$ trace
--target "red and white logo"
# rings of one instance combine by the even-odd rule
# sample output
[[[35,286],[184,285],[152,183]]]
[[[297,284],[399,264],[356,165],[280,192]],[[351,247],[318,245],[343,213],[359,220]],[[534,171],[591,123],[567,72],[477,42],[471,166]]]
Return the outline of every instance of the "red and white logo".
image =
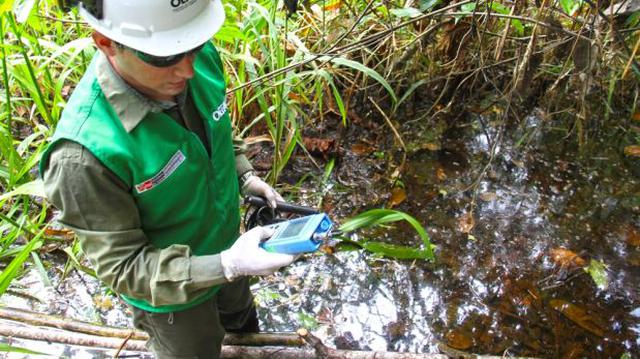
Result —
[[[183,163],[186,158],[182,152],[179,149],[171,158],[165,166],[156,174],[152,177],[134,186],[138,194],[145,192],[152,189],[161,183],[165,180]]]

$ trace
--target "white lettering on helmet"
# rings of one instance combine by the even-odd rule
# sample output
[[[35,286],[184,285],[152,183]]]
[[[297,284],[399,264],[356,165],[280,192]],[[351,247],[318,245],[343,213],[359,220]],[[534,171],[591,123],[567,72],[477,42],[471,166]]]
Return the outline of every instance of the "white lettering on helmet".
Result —
[[[173,9],[173,11],[181,11],[190,6],[196,3],[199,0],[169,0],[171,5]]]

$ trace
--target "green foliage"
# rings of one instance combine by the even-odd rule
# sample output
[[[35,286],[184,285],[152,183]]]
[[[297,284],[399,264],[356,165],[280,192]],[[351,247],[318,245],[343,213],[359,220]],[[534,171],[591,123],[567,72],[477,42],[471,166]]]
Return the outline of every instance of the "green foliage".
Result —
[[[559,3],[564,11],[569,15],[571,15],[582,6],[582,0],[558,0]]]
[[[374,209],[362,213],[345,221],[338,229],[343,232],[352,232],[357,230],[399,221],[406,221],[412,226],[419,236],[422,242],[422,248],[413,248],[385,243],[365,240],[356,242],[349,240],[348,242],[356,244],[364,249],[373,253],[388,257],[399,259],[419,259],[430,260],[434,259],[433,248],[428,235],[422,225],[413,217],[403,212],[389,209]]]
[[[317,320],[312,316],[303,312],[298,312],[297,316],[298,318],[299,325],[304,328],[311,330],[316,330],[319,326],[319,324]]]
[[[589,266],[584,269],[590,275],[597,287],[601,290],[605,290],[608,286],[607,267],[602,260],[597,260],[591,259]]]
[[[0,352],[13,353],[27,354],[34,355],[50,355],[48,354],[23,348],[3,343],[0,343]]]

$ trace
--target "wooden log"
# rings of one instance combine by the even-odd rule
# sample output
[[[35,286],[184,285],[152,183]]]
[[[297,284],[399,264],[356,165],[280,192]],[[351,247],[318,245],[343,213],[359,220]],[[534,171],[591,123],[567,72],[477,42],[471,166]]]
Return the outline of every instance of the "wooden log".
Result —
[[[11,320],[34,325],[52,327],[82,333],[105,337],[128,338],[131,334],[131,339],[136,340],[148,340],[148,336],[145,332],[133,329],[113,327],[94,324],[92,323],[38,313],[21,309],[8,307],[0,307],[0,318]]]
[[[292,359],[313,359],[317,358],[338,359],[446,359],[446,356],[438,354],[418,354],[387,352],[375,352],[340,350],[330,348],[321,355],[314,349],[294,348],[282,346],[268,346],[260,347],[223,345],[221,358],[249,358],[254,359],[269,358]],[[142,352],[148,352],[143,341],[135,340],[126,340],[119,338],[108,338],[56,329],[8,326],[0,323],[0,336],[11,338],[17,338],[91,347]]]
[[[0,307],[0,318],[38,326],[52,327],[75,332],[104,337],[118,338],[145,341],[149,338],[147,333],[136,329],[107,326],[66,318],[34,312],[16,308],[6,307]],[[276,333],[238,334],[226,333],[223,344],[239,346],[287,346],[292,347],[304,345],[304,340],[294,333]]]
[[[145,342],[138,340],[126,340],[126,344],[122,345],[125,339],[99,336],[72,332],[56,329],[47,329],[31,327],[21,327],[10,325],[0,324],[0,336],[9,338],[13,338],[11,337],[33,340],[91,347],[97,347],[113,349],[118,349],[122,347],[123,350],[140,351],[148,351],[145,346]]]

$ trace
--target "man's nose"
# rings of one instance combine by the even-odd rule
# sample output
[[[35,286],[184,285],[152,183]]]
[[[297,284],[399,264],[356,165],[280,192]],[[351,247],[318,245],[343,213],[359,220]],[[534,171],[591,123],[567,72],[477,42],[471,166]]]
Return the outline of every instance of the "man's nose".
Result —
[[[179,62],[174,66],[174,71],[176,75],[180,77],[186,79],[191,79],[194,75],[193,66],[194,56],[187,55]]]

